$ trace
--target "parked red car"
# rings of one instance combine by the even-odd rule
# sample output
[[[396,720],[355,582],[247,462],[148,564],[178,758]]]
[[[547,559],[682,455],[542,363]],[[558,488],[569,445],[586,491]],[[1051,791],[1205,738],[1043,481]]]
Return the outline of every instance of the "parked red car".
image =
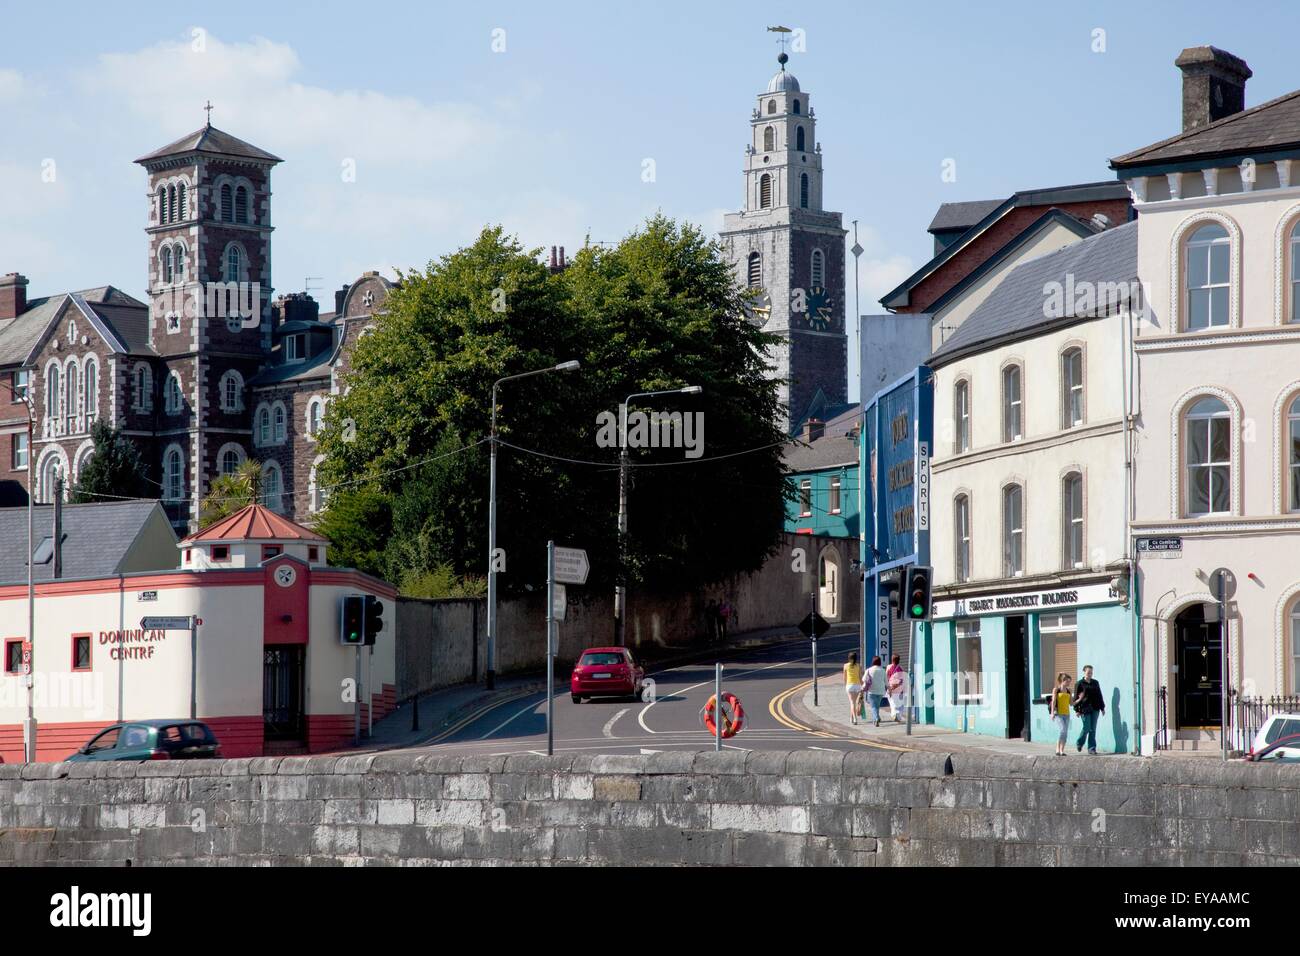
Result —
[[[640,696],[646,672],[637,663],[628,649],[620,647],[599,647],[585,649],[574,668],[571,679],[571,697],[575,704],[589,698],[619,696]]]

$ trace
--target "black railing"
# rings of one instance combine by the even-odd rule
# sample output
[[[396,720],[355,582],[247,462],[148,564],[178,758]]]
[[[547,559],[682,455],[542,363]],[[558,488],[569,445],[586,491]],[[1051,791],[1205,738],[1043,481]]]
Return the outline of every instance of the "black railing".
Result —
[[[1233,748],[1248,752],[1256,735],[1271,715],[1278,713],[1300,713],[1300,696],[1283,696],[1275,695],[1270,697],[1256,696],[1237,696],[1232,706],[1233,714]]]
[[[1158,688],[1154,741],[1154,749],[1158,751],[1164,749],[1169,749],[1167,701],[1168,694],[1165,685]]]

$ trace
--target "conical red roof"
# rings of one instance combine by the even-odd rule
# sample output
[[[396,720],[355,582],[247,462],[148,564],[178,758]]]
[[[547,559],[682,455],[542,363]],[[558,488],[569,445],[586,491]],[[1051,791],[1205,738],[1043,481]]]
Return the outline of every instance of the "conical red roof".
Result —
[[[326,539],[310,529],[287,519],[262,505],[250,504],[241,510],[182,540],[181,544],[204,541],[257,540],[267,539],[278,540],[295,540],[328,543]]]

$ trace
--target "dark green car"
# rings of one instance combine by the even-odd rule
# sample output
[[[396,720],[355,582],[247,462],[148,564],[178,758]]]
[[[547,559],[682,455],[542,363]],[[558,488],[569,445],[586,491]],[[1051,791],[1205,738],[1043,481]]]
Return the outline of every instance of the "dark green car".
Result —
[[[73,755],[66,758],[67,762],[118,760],[198,759],[220,757],[220,746],[210,728],[202,722],[193,720],[147,720],[115,724],[100,733]]]

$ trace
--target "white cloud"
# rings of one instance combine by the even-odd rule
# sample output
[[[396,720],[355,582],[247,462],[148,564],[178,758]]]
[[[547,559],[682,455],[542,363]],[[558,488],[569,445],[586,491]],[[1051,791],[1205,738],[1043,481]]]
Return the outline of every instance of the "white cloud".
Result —
[[[25,81],[23,76],[16,70],[0,68],[0,102],[17,100],[29,89]]]

